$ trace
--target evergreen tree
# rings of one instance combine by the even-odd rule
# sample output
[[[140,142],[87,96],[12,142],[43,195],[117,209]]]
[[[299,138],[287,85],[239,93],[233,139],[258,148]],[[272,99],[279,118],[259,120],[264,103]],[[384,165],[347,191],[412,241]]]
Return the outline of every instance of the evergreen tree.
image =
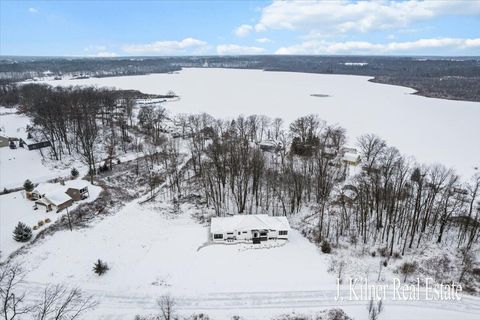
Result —
[[[32,237],[32,229],[28,226],[21,222],[19,222],[15,228],[13,233],[13,237],[15,241],[20,242],[25,242],[29,241]]]
[[[79,176],[79,172],[76,168],[72,168],[71,172],[71,176],[75,178]]]
[[[109,269],[108,265],[104,262],[102,260],[98,259],[98,260],[94,265],[93,271],[100,276],[107,272]]]
[[[29,180],[27,179],[24,183],[23,188],[24,186],[25,191],[30,192],[32,192],[34,188],[34,187],[33,183]]]

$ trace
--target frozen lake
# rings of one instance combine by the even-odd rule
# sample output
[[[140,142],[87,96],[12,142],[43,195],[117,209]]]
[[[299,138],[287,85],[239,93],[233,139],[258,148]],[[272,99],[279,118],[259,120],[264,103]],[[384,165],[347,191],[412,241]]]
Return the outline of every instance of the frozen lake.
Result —
[[[410,88],[372,83],[368,81],[369,77],[341,75],[330,75],[231,69],[189,68],[174,74],[164,74],[71,80],[54,80],[47,82],[53,85],[92,85],[114,87],[124,89],[136,89],[146,93],[164,94],[171,89],[182,98],[178,101],[168,103],[167,107],[173,112],[186,113],[206,112],[217,117],[233,117],[239,115],[259,114],[282,118],[288,123],[301,116],[313,113],[332,124],[336,123],[347,129],[350,144],[355,144],[355,138],[364,133],[374,133],[386,140],[388,144],[396,147],[404,154],[413,156],[421,163],[441,163],[468,177],[476,171],[475,167],[480,167],[480,103],[457,101],[429,98],[413,95],[414,90]]]

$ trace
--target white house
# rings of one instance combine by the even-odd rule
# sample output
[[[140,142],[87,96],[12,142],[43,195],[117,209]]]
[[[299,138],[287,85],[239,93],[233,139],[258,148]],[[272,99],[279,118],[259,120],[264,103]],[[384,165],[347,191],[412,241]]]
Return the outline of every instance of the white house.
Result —
[[[288,240],[288,234],[290,231],[290,227],[287,218],[283,216],[270,216],[263,214],[261,215],[236,215],[229,217],[217,217],[211,219],[210,234],[210,240],[217,243],[222,242],[247,242],[260,243],[264,241],[280,239],[283,240]]]

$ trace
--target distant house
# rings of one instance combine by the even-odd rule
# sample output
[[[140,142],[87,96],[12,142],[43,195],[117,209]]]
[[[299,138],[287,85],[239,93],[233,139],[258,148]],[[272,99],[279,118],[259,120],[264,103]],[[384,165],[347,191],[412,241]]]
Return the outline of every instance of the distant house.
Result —
[[[88,188],[89,184],[87,181],[79,179],[77,180],[65,181],[65,185],[54,183],[42,183],[36,186],[34,190],[29,195],[30,199],[34,200],[36,205],[44,206],[47,211],[54,211],[59,212],[70,206],[76,201],[80,201],[89,197],[90,196]]]
[[[33,150],[40,149],[42,148],[51,146],[50,140],[49,142],[48,140],[34,141],[33,139],[27,138],[20,138],[19,140],[19,144],[20,146],[28,149],[29,150]]]
[[[75,201],[79,201],[85,199],[89,197],[89,192],[88,187],[89,183],[87,181],[78,179],[80,180],[77,180],[69,181],[68,185],[68,189],[66,190],[66,194],[67,194]]]
[[[279,151],[283,149],[282,143],[280,141],[276,141],[271,139],[269,140],[264,140],[258,143],[258,145],[262,151],[267,152],[275,152]]]
[[[283,240],[288,240],[288,235],[290,228],[288,221],[285,216],[279,217],[264,215],[237,215],[229,217],[219,217],[211,219],[210,234],[210,240],[215,243],[228,242],[250,242],[257,244],[265,241],[278,239]]]
[[[360,157],[358,154],[349,152],[346,152],[342,157],[342,162],[348,165],[357,166],[360,162]]]
[[[46,207],[46,211],[52,211],[59,212],[73,204],[73,199],[67,194],[62,190],[57,190],[57,191],[45,194],[43,197],[35,201],[36,205],[41,205]]]

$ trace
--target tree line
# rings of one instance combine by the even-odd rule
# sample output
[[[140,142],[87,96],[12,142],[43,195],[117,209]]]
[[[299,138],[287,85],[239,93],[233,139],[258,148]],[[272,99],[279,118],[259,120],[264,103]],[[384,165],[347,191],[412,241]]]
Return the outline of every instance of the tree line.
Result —
[[[480,209],[479,199],[480,187],[480,175],[476,174],[471,180],[465,182],[452,170],[440,165],[421,165],[404,156],[396,149],[376,135],[368,134],[359,137],[355,145],[361,160],[356,168],[341,159],[347,148],[344,128],[329,125],[315,115],[300,117],[284,129],[282,120],[254,115],[227,120],[216,119],[206,114],[180,116],[178,121],[189,134],[189,146],[194,174],[207,202],[215,211],[217,215],[266,213],[276,215],[293,215],[304,209],[311,210],[316,218],[313,237],[318,241],[328,240],[337,241],[341,237],[386,247],[390,256],[396,252],[404,254],[406,250],[417,247],[428,241],[440,243],[445,242],[447,233],[450,241],[469,250],[478,240]],[[276,147],[266,151],[262,144],[269,139]]]

